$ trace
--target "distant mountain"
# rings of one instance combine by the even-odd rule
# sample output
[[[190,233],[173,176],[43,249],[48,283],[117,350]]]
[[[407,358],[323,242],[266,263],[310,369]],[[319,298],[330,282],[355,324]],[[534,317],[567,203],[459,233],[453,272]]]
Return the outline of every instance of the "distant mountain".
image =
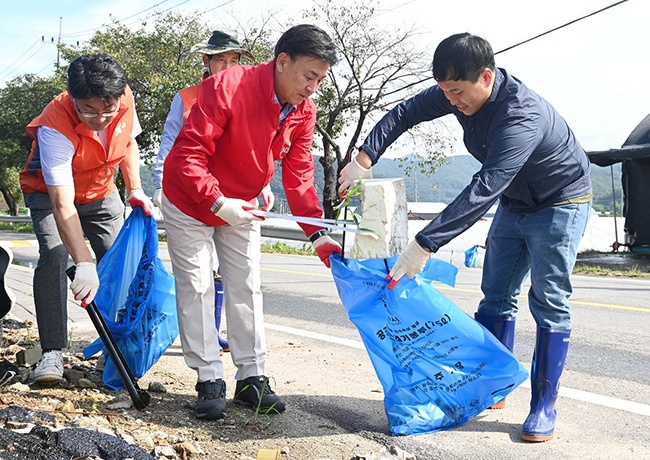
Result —
[[[440,167],[429,177],[419,172],[414,176],[407,177],[399,161],[383,157],[373,168],[373,178],[389,178],[402,177],[406,178],[407,198],[410,201],[449,203],[468,185],[472,177],[480,168],[480,163],[470,155],[461,155],[447,158],[445,164]],[[594,204],[604,210],[612,210],[612,178],[609,167],[600,167],[593,164],[591,174],[594,191]],[[622,192],[621,185],[621,163],[614,165],[614,183],[617,201],[617,216],[621,213]],[[153,196],[154,187],[153,172],[148,166],[142,168],[142,176],[143,188],[148,195]],[[276,203],[286,199],[282,188],[280,168],[278,168],[272,179],[271,186],[276,198]],[[316,186],[320,197],[322,196],[323,184],[323,171],[317,157],[315,161],[316,168],[315,172]],[[417,197],[414,192],[417,184]]]
[[[473,176],[480,168],[480,163],[470,155],[449,156],[444,164],[440,167],[429,177],[419,172],[414,176],[406,176],[401,162],[383,157],[373,168],[373,178],[389,178],[402,177],[406,178],[407,198],[410,201],[450,203],[470,182]],[[594,191],[594,204],[599,205],[606,209],[612,209],[612,182],[610,168],[592,165],[591,175]],[[622,199],[621,178],[621,168],[620,163],[614,166],[614,184],[616,189],[617,207],[617,215],[621,213],[620,204]],[[282,189],[280,175],[275,173],[272,183],[272,189],[276,195],[276,199],[284,199],[284,193]],[[319,162],[315,160],[316,166],[315,176],[316,180],[316,187],[320,194],[323,188],[323,175],[322,168]],[[417,198],[414,192],[417,184]]]

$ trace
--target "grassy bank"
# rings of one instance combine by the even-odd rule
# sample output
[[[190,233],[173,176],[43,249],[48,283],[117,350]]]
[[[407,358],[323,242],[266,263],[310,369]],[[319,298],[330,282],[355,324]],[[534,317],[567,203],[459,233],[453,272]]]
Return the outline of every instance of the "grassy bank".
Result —
[[[6,222],[0,222],[0,231],[6,231],[18,233],[33,233],[33,227],[32,223],[24,223],[16,222],[18,223]]]
[[[650,278],[650,272],[645,271],[638,265],[633,264],[628,267],[609,267],[600,265],[582,264],[578,262],[574,268],[573,274],[577,274],[601,276],[613,276],[639,278]]]

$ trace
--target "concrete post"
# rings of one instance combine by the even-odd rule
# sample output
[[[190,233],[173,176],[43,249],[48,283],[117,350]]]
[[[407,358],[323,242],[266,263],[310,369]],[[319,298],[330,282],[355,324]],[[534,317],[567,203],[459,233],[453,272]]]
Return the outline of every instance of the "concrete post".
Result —
[[[393,179],[372,179],[363,181],[361,200],[361,209],[359,213],[363,216],[361,226],[375,232],[380,237],[376,239],[370,236],[355,235],[354,243],[350,253],[351,257],[359,259],[384,258],[399,254],[403,251],[408,243],[408,229],[406,187],[404,178],[397,178]]]

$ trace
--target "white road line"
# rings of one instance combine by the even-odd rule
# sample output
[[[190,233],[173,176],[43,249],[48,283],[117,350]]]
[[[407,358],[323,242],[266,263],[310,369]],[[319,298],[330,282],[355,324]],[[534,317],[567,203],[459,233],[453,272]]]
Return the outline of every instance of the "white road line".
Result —
[[[367,350],[361,341],[352,340],[305,330],[279,325],[265,323],[266,328],[295,335],[319,340],[346,346],[362,350]]]
[[[560,387],[560,396],[597,405],[650,417],[650,405],[630,401],[589,392],[565,387]],[[290,334],[314,339],[362,350],[366,350],[364,344],[360,341],[342,338],[291,327],[274,324],[266,323],[266,328],[273,330]],[[530,380],[521,383],[521,387],[530,389]]]
[[[564,388],[560,387],[560,396],[589,403],[646,416],[650,416],[650,405],[643,404],[611,397],[588,392],[570,388]]]

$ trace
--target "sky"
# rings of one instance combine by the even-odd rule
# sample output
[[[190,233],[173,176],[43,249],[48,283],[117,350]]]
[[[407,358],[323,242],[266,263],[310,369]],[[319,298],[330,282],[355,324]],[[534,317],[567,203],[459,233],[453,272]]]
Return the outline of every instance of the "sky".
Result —
[[[551,103],[566,120],[585,149],[591,151],[619,148],[639,122],[650,113],[650,88],[647,82],[650,75],[650,0],[549,0],[534,2],[515,0],[461,0],[456,2],[433,0],[364,0],[364,5],[375,5],[377,19],[386,30],[413,28],[417,33],[415,47],[432,55],[438,42],[452,34],[466,31],[486,37],[497,52],[611,5],[618,5],[497,55],[495,61]],[[209,26],[206,38],[214,28],[234,32],[239,24],[253,24],[269,17],[269,26],[280,33],[289,22],[302,23],[302,12],[312,4],[312,0],[116,0],[100,2],[96,0],[36,0],[24,1],[0,0],[3,4],[3,26],[0,30],[0,88],[17,75],[33,73],[43,77],[51,75],[57,58],[55,42],[70,44],[88,39],[113,17],[135,27],[151,12],[171,9],[188,13],[199,12],[198,17]]]

